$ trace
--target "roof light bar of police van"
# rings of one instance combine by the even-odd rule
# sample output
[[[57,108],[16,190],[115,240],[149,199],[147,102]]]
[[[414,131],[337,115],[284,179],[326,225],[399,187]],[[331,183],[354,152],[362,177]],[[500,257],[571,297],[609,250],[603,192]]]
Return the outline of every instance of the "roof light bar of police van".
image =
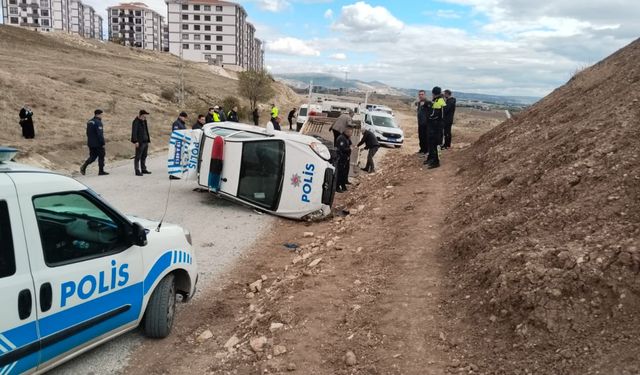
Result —
[[[13,148],[7,147],[0,147],[0,163],[11,161],[12,161],[16,154],[17,154],[18,150]]]

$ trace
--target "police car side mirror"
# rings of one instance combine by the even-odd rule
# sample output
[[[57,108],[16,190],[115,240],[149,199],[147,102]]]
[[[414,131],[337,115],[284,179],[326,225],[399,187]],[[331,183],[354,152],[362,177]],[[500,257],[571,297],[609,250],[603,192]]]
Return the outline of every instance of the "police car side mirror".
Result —
[[[147,245],[147,232],[145,228],[140,224],[136,222],[132,224],[131,241],[134,245],[142,247]]]

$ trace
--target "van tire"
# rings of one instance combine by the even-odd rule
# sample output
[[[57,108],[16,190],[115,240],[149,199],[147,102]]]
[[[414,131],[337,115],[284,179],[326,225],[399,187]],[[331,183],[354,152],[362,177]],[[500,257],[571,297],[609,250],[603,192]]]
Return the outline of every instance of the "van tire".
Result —
[[[154,290],[147,306],[143,322],[143,330],[147,337],[154,338],[164,338],[168,336],[171,330],[174,321],[176,300],[176,292],[174,274],[169,274],[160,281]]]

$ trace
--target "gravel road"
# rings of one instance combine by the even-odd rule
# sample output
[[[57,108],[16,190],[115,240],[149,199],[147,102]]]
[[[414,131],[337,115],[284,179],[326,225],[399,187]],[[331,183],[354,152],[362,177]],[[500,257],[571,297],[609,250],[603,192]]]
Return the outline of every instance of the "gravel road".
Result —
[[[194,298],[198,299],[205,290],[215,287],[216,277],[220,274],[249,248],[259,236],[269,229],[275,219],[271,216],[258,214],[252,210],[217,198],[207,193],[194,192],[195,182],[172,181],[169,203],[165,221],[178,224],[190,230],[197,258],[200,277],[198,284],[199,291]],[[76,177],[82,182],[101,195],[121,212],[157,221],[162,217],[169,190],[169,182],[166,172],[166,156],[162,154],[148,160],[148,167],[154,174],[141,177],[134,176],[133,161],[125,161],[112,165],[107,165],[106,170],[112,174],[108,176],[97,176],[97,162],[89,168],[86,176]],[[117,374],[127,363],[130,350],[135,346],[144,344],[145,337],[138,331],[126,334],[91,351],[50,372],[50,374]]]

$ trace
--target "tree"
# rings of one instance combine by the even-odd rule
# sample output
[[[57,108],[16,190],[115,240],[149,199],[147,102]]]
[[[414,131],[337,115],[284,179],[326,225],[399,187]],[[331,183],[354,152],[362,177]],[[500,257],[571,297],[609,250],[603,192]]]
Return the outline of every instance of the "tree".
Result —
[[[252,112],[257,106],[258,102],[264,102],[273,98],[275,94],[275,91],[272,86],[273,78],[264,70],[260,71],[244,71],[239,74],[239,93],[250,102]]]

